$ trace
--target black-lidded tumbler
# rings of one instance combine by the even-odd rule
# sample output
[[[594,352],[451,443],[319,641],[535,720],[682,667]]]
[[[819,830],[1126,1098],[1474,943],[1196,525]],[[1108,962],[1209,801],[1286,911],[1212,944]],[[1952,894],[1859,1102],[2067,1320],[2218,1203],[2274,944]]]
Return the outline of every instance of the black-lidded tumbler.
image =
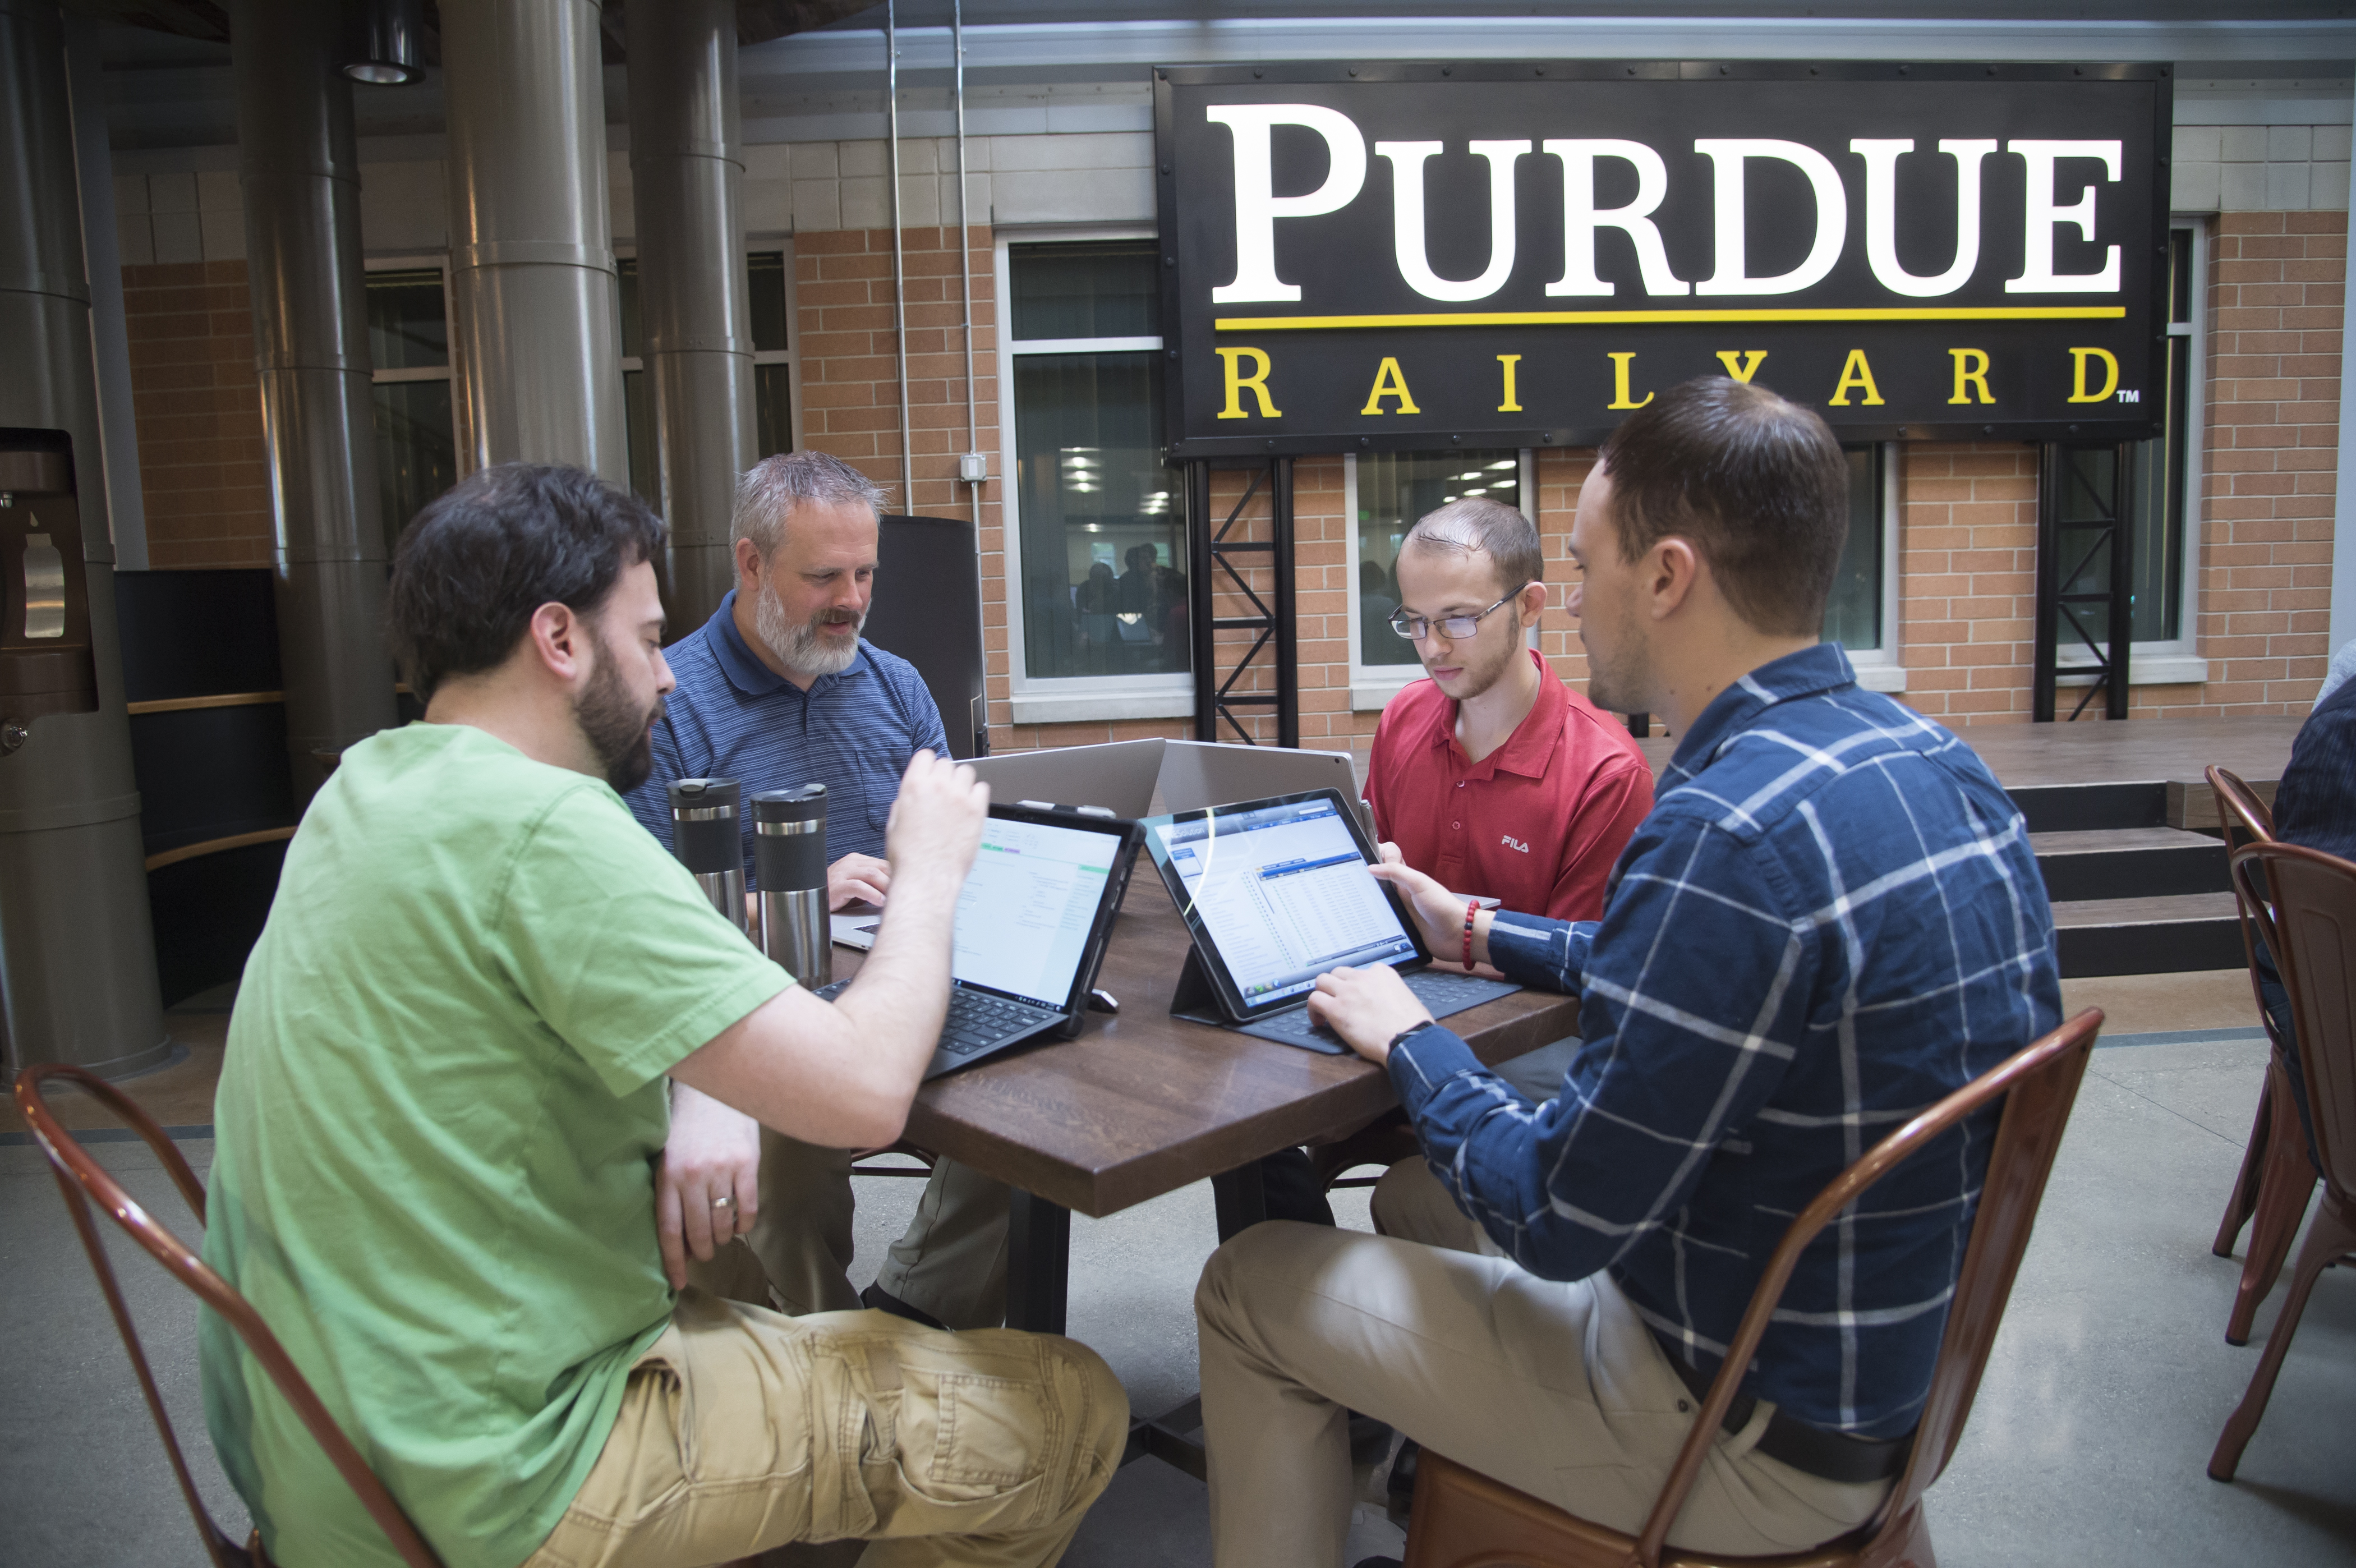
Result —
[[[824,784],[760,792],[752,798],[760,943],[766,954],[809,989],[831,983],[831,944],[825,831],[827,800]]]
[[[685,779],[669,783],[668,792],[673,816],[673,853],[696,879],[716,908],[742,931],[747,929],[747,917],[740,825],[741,785],[732,779]]]

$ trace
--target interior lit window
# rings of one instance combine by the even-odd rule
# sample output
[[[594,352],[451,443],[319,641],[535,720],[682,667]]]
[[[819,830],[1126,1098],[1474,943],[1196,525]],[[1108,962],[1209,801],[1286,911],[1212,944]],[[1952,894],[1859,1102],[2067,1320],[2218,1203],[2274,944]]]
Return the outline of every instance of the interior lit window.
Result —
[[[788,327],[792,317],[792,255],[785,250],[762,250],[746,256],[755,402],[755,459],[795,449],[797,349]],[[631,488],[651,504],[659,504],[652,392],[644,367],[644,335],[639,305],[637,259],[618,259],[624,383]]]
[[[1024,674],[1032,680],[1183,674],[1191,665],[1185,521],[1179,475],[1161,463],[1162,420],[1157,249],[1151,240],[1010,245],[1008,253],[1013,424],[1012,489],[1016,521]]]
[[[1356,540],[1355,624],[1360,664],[1368,668],[1402,667],[1408,673],[1420,667],[1414,643],[1394,632],[1387,620],[1401,600],[1395,564],[1402,541],[1419,519],[1440,506],[1463,498],[1484,497],[1523,509],[1520,454],[1514,449],[1472,449],[1441,453],[1367,454],[1355,458]]]
[[[441,266],[377,270],[367,274],[366,293],[381,516],[388,555],[406,525],[423,507],[457,481],[444,276]]]

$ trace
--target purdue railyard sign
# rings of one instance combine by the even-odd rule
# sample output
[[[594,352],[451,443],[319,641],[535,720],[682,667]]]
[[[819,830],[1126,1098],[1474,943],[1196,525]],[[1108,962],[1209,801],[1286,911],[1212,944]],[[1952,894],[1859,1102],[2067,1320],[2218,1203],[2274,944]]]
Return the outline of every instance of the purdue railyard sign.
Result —
[[[1573,62],[1165,69],[1155,75],[1157,164],[1171,457],[1594,442],[1664,387],[1699,374],[1725,372],[1819,409],[1845,438],[2131,439],[2155,434],[2163,402],[2169,72],[2158,66]]]

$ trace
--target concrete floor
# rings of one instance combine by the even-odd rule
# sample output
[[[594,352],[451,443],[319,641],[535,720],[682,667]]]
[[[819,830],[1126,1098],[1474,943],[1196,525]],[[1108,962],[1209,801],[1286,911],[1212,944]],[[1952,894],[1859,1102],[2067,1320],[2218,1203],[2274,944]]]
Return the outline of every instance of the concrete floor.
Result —
[[[2356,1278],[2329,1273],[2319,1284],[2268,1412],[2232,1487],[2205,1478],[2205,1459],[2255,1364],[2282,1292],[2262,1308],[2251,1347],[2228,1348],[2221,1337],[2239,1269],[2208,1247],[2240,1159],[2265,1061],[2245,976],[2221,972],[2070,983],[2070,1006],[2103,1005],[2111,1022],[2083,1090],[1961,1450],[1926,1504],[1944,1568],[2025,1564],[2347,1564],[2356,1550]],[[0,1400],[0,1561],[27,1567],[204,1562],[127,1367],[38,1153],[0,1133],[0,1305],[14,1348]],[[1070,1327],[1120,1371],[1137,1411],[1161,1412],[1187,1399],[1196,1380],[1191,1287],[1215,1235],[1208,1188],[1194,1188],[1075,1229]],[[1076,1568],[1156,1568],[1209,1561],[1204,1488],[1151,1459],[1124,1470],[1089,1517],[1066,1561]],[[206,1446],[196,1392],[193,1305],[141,1257],[123,1253],[120,1270],[208,1500],[225,1521],[242,1519]],[[177,1014],[174,1024],[193,1044],[187,1061],[131,1085],[166,1123],[200,1127],[218,1053],[219,1016]],[[870,1274],[916,1199],[916,1181],[861,1179],[860,1274]],[[174,1224],[184,1212],[145,1148],[117,1142],[102,1151],[140,1199]],[[1354,1527],[1351,1556],[1399,1550],[1400,1533],[1369,1503]],[[1366,1226],[1364,1192],[1336,1194],[1345,1224]],[[201,1174],[210,1160],[209,1140],[189,1135],[179,1145]]]

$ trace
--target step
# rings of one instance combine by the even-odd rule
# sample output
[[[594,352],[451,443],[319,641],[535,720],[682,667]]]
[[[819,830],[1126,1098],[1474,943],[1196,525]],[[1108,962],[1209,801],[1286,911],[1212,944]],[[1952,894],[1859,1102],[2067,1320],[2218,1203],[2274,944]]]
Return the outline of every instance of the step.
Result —
[[[2159,897],[2057,902],[2051,907],[2060,949],[2060,971],[2063,978],[2200,971],[2238,967],[2245,963],[2235,900],[2230,892]]]
[[[2169,826],[2169,787],[2164,779],[2125,782],[2046,783],[2008,786],[2008,792],[2032,833]]]
[[[2029,840],[2044,877],[2049,898],[2057,903],[2228,892],[2226,854],[2221,840],[2211,835],[2165,827],[2032,832]]]

